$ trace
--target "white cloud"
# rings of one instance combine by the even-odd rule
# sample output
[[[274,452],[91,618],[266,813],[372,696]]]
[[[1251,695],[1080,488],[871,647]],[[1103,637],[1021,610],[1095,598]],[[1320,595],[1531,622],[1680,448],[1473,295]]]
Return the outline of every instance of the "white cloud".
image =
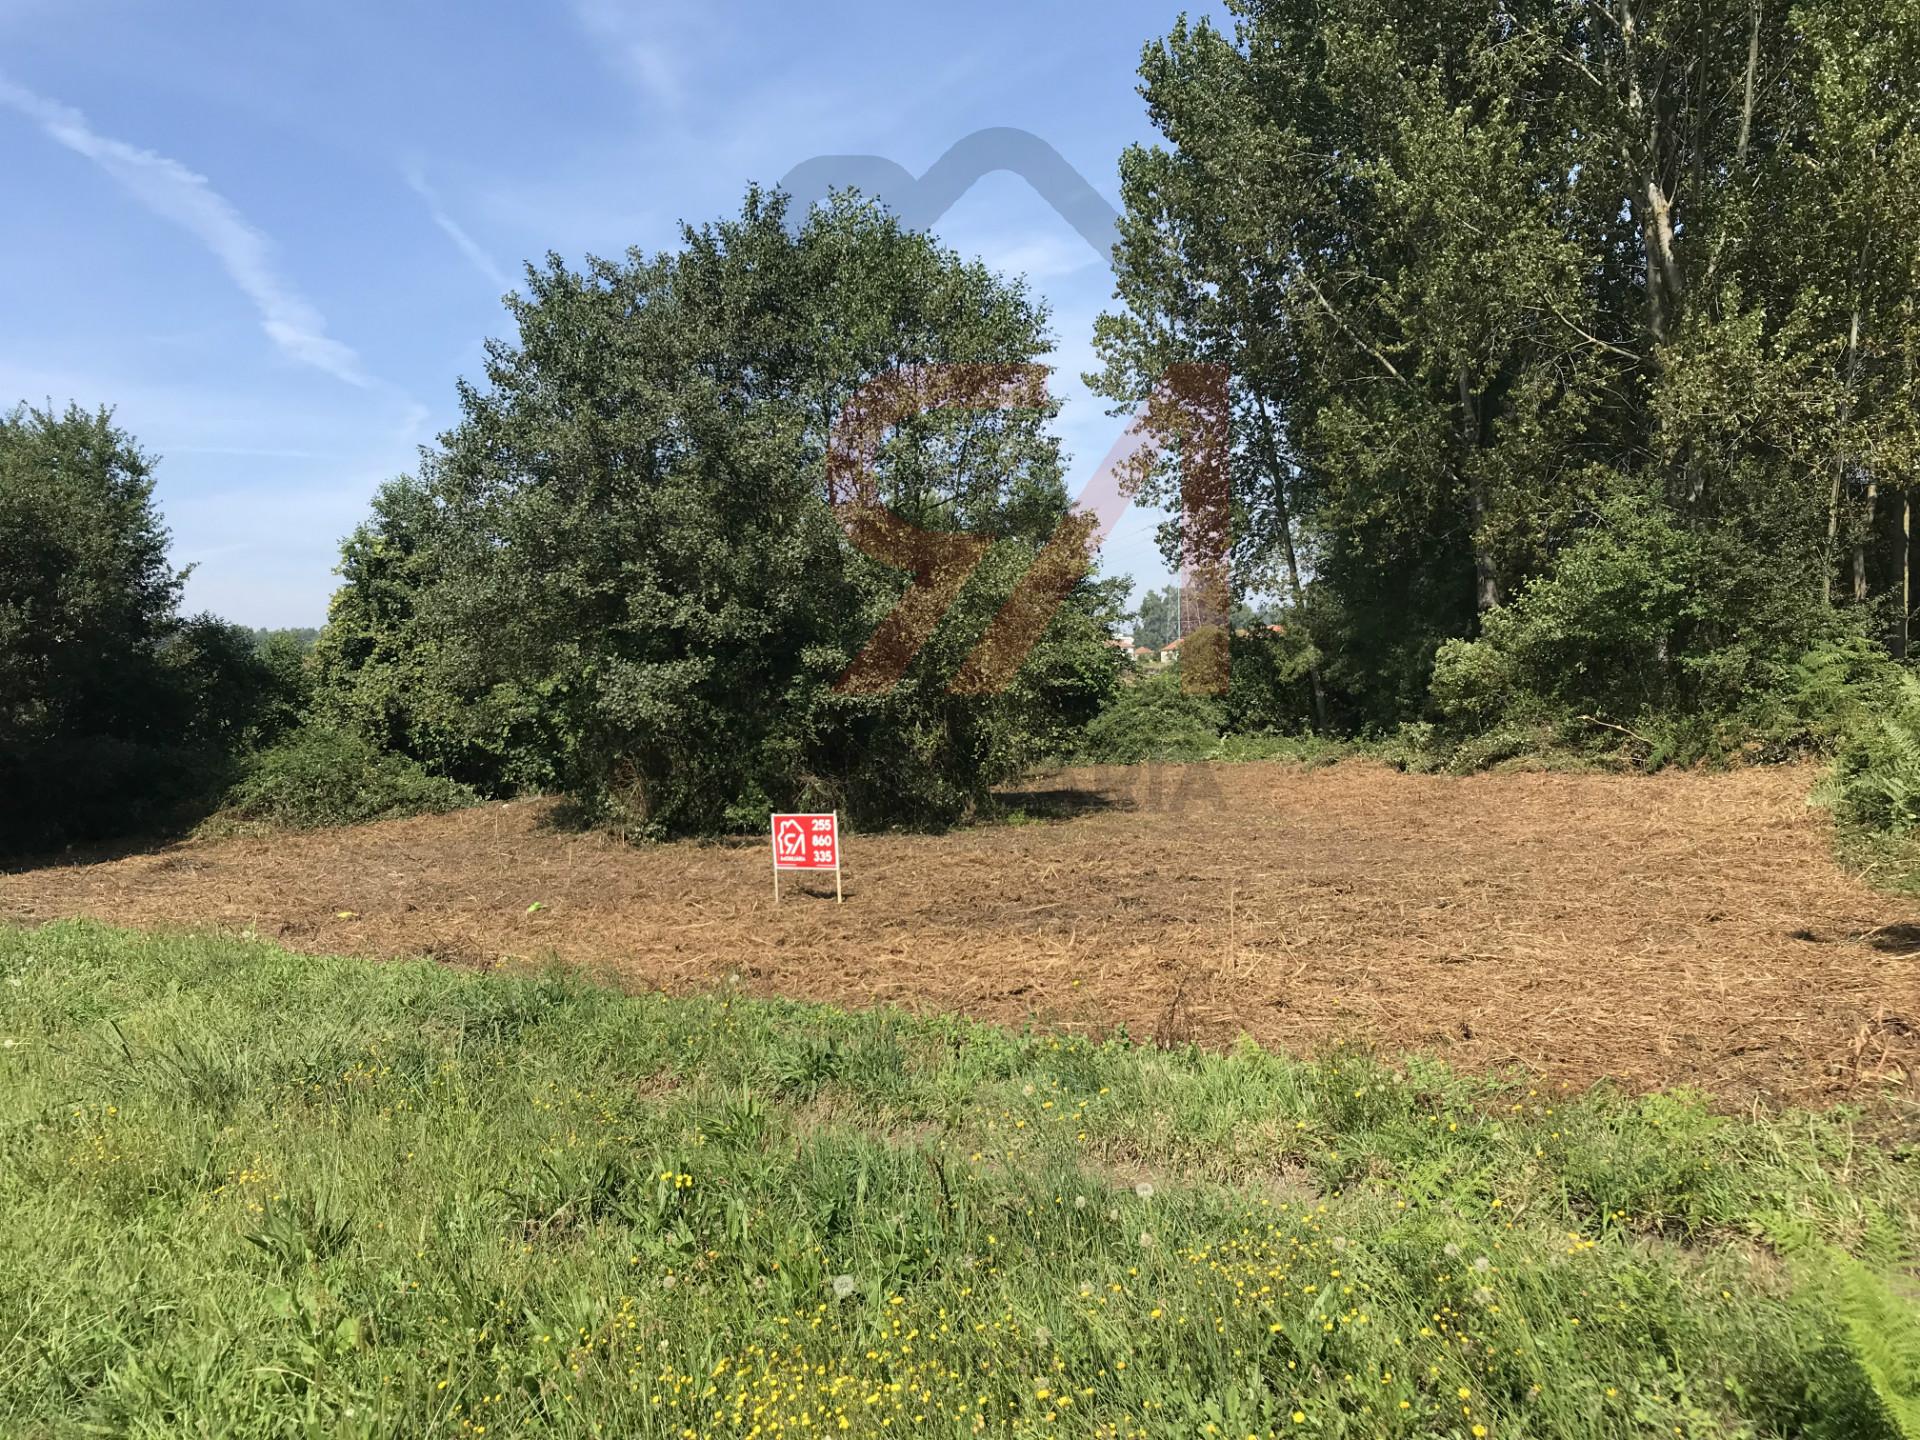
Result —
[[[352,349],[327,335],[324,319],[317,310],[274,271],[270,242],[200,175],[168,157],[96,133],[81,112],[0,78],[0,103],[31,119],[51,138],[99,166],[146,207],[194,235],[214,254],[235,284],[257,308],[264,333],[288,357],[357,387],[371,384]]]
[[[603,47],[613,65],[661,104],[676,109],[684,98],[684,85],[675,61],[676,46],[667,34],[673,23],[665,6],[650,7],[635,0],[575,0],[572,7],[577,20],[595,42]]]
[[[494,286],[498,294],[514,289],[513,282],[469,233],[444,210],[437,196],[417,169],[409,168],[405,173],[407,183],[426,204],[432,220],[452,241],[465,258]]]

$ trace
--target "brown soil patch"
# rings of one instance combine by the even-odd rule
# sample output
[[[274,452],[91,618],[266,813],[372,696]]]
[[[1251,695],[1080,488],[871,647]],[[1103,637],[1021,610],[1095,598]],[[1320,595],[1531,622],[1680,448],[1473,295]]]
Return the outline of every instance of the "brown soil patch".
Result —
[[[422,953],[460,964],[549,955],[613,972],[626,983],[689,990],[734,980],[752,992],[964,1012],[983,1018],[1223,1044],[1240,1035],[1307,1053],[1342,1039],[1439,1053],[1466,1067],[1515,1062],[1554,1080],[1703,1087],[1725,1100],[1862,1101],[1913,1074],[1920,1051],[1920,905],[1879,895],[1835,865],[1808,769],[1753,769],[1729,774],[1408,776],[1357,761],[1326,769],[1252,765],[1071,772],[1031,803],[1072,817],[947,834],[850,836],[844,906],[820,880],[789,878],[775,910],[766,841],[637,848],[556,827],[549,803],[528,802],[342,831],[182,844],[156,854],[0,876],[0,915],[29,922],[80,914],[126,924],[250,930],[300,950],[384,956]]]

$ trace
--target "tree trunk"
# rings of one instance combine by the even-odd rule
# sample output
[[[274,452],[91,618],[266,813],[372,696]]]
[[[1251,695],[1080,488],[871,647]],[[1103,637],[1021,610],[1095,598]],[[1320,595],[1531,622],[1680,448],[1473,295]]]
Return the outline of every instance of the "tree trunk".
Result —
[[[1856,603],[1863,603],[1870,597],[1867,568],[1867,550],[1876,519],[1877,499],[1877,479],[1869,479],[1863,514],[1853,547],[1852,564],[1853,598]]]
[[[1897,544],[1899,575],[1900,612],[1892,641],[1895,657],[1904,661],[1909,652],[1911,618],[1913,606],[1911,588],[1911,489],[1913,477],[1910,466],[1904,468],[1900,478],[1900,518]],[[1911,289],[1903,302],[1902,348],[1903,352],[1903,398],[1910,411],[1914,400],[1914,349],[1915,337],[1913,297]]]
[[[1910,621],[1912,610],[1910,552],[1911,528],[1911,504],[1909,495],[1903,491],[1901,495],[1901,514],[1899,539],[1901,608],[1894,641],[1895,657],[1904,661],[1908,654],[1910,635]]]
[[[1476,461],[1481,439],[1481,429],[1477,397],[1472,393],[1467,368],[1463,363],[1457,370],[1459,406],[1458,431],[1461,457],[1460,476],[1464,481],[1467,494],[1474,569],[1476,613],[1481,614],[1501,604],[1503,598],[1496,565],[1486,534],[1489,507],[1484,478]]]
[[[1292,601],[1296,614],[1303,612],[1304,597],[1292,527],[1291,513],[1286,497],[1283,471],[1270,417],[1264,399],[1256,398],[1256,407],[1260,423],[1262,444],[1276,513],[1280,522],[1283,545],[1283,557]],[[1314,661],[1308,670],[1316,728],[1324,730],[1327,722],[1325,698],[1318,662]]]
[[[1628,0],[1620,0],[1616,22],[1621,36],[1628,112],[1637,132],[1632,142],[1623,141],[1624,158],[1639,174],[1639,185],[1629,187],[1628,201],[1632,218],[1641,235],[1646,271],[1646,297],[1650,342],[1656,352],[1668,342],[1678,318],[1684,284],[1675,246],[1674,195],[1668,193],[1660,181],[1663,140],[1661,96],[1646,94],[1640,79],[1637,19]],[[1632,154],[1635,143],[1641,147],[1639,155]]]
[[[1762,6],[1759,0],[1755,0],[1751,7],[1749,45],[1744,87],[1742,114],[1736,151],[1736,163],[1744,164],[1748,151],[1755,100],[1756,79],[1760,53],[1760,34],[1762,19]]]
[[[1861,322],[1860,308],[1857,301],[1852,314],[1846,353],[1843,399],[1840,419],[1841,433],[1836,439],[1832,481],[1830,489],[1827,534],[1827,555],[1822,599],[1831,604],[1834,574],[1838,556],[1838,544],[1846,465],[1845,428],[1851,421],[1853,384],[1857,369],[1857,356]]]

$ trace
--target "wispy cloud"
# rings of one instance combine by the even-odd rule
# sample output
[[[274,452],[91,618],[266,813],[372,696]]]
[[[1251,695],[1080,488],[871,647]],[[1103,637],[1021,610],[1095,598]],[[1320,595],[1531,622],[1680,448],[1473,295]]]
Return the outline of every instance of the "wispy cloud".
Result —
[[[410,167],[404,172],[408,185],[423,200],[434,223],[447,235],[462,254],[494,287],[496,292],[503,293],[514,288],[513,282],[471,235],[444,210],[437,196],[417,168]]]
[[[208,179],[168,157],[95,132],[81,112],[0,78],[0,103],[32,120],[52,139],[97,164],[147,208],[193,234],[214,254],[235,284],[257,308],[265,335],[288,357],[357,387],[371,385],[353,349],[327,335],[323,316],[274,270],[271,242],[214,189]]]
[[[678,108],[686,95],[671,28],[677,23],[667,6],[645,4],[640,0],[573,0],[572,9],[579,23],[618,69],[664,107]]]

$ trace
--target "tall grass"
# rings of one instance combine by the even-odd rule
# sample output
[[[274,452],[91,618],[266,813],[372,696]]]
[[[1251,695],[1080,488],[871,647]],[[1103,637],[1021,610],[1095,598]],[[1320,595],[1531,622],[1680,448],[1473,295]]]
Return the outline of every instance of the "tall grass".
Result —
[[[1906,1164],[1861,1139],[1844,1116],[1720,1117],[1687,1096],[1560,1095],[1515,1078],[1457,1076],[1427,1061],[1170,1050],[739,998],[628,996],[555,975],[508,976],[293,956],[261,944],[59,925],[0,937],[0,1436],[178,1436],[995,1434],[1464,1437],[1893,1436],[1911,1424],[1916,1376],[1911,1314],[1887,1279],[1912,1257],[1919,1192]]]

